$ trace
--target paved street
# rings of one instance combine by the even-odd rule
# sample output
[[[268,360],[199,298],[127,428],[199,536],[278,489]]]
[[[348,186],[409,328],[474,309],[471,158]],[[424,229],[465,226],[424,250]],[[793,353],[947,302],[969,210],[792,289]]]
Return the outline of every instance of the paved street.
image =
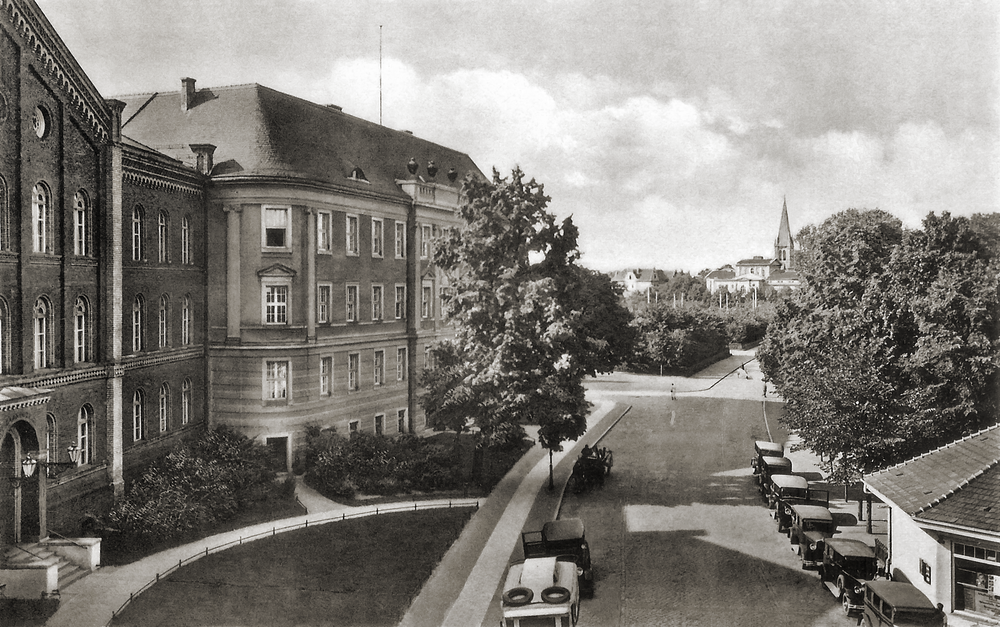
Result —
[[[580,626],[729,626],[846,627],[857,622],[844,616],[834,597],[820,586],[817,572],[803,570],[786,537],[778,533],[753,483],[749,465],[754,439],[785,441],[787,435],[776,422],[781,403],[762,401],[763,386],[755,363],[748,364],[750,380],[732,375],[717,383],[720,370],[750,358],[736,356],[696,378],[642,377],[619,374],[601,378],[589,386],[593,397],[631,404],[631,411],[600,443],[616,452],[612,477],[603,489],[579,495],[566,494],[560,516],[584,518],[595,564],[596,598],[583,601]],[[811,481],[821,478],[808,454],[791,454]],[[482,625],[494,625],[500,617],[497,599]],[[842,512],[857,508],[841,501],[832,508]],[[863,533],[863,524],[844,530],[844,535]],[[678,400],[670,400],[670,383],[676,386]],[[855,522],[849,514],[839,515],[845,522]],[[842,500],[842,492],[830,496]]]

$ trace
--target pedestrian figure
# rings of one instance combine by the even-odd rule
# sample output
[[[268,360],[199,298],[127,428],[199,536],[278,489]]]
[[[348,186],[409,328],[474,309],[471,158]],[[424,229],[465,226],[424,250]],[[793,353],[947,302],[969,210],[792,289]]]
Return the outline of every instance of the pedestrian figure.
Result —
[[[672,382],[670,391],[671,395],[671,400],[676,400],[676,394],[675,383],[674,385]]]

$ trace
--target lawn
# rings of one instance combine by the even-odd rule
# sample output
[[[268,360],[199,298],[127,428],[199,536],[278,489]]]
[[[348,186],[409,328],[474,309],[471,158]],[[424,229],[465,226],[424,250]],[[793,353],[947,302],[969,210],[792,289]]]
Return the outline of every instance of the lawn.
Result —
[[[390,514],[326,524],[263,539],[202,558],[168,576],[135,600],[112,624],[116,627],[192,626],[227,625],[290,627],[332,625],[396,626],[425,581],[471,517],[473,509],[442,509]]]

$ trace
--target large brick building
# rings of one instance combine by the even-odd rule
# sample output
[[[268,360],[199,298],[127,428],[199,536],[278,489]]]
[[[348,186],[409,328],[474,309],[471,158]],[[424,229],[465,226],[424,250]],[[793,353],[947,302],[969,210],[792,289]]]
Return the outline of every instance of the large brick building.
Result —
[[[417,406],[416,373],[425,365],[428,345],[449,331],[441,319],[440,296],[446,282],[430,263],[432,238],[455,224],[462,179],[482,174],[466,154],[257,85],[198,90],[193,79],[181,79],[180,91],[116,99],[103,99],[33,0],[0,0],[0,476],[0,546],[46,537],[52,531],[75,535],[86,515],[106,512],[131,476],[162,451],[211,424],[231,424],[272,447],[279,465],[289,468],[307,425],[387,433],[422,429],[425,421]],[[24,477],[22,461],[41,461],[33,478]]]
[[[198,89],[194,79],[183,78],[178,91],[125,97],[123,134],[207,172],[208,347],[211,421],[235,427],[271,446],[282,466],[288,467],[308,425],[336,427],[340,433],[363,431],[386,433],[408,432],[424,427],[414,388],[417,370],[426,364],[426,347],[444,332],[440,312],[441,276],[430,267],[431,239],[455,223],[461,183],[466,175],[483,175],[467,155],[383,126],[255,84]]]

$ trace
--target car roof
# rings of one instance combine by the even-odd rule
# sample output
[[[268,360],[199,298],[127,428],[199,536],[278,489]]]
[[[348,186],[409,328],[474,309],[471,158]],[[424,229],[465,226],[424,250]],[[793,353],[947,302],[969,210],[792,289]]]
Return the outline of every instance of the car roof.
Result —
[[[770,451],[777,451],[783,454],[784,450],[783,445],[774,442],[768,441],[755,441],[755,448],[759,451],[763,452]]]
[[[556,541],[580,539],[583,538],[585,533],[583,520],[577,518],[567,518],[546,522],[543,527],[543,536],[546,541]]]
[[[865,583],[872,591],[895,608],[935,609],[933,603],[918,589],[911,584],[905,582],[876,580]]]
[[[792,461],[785,457],[769,456],[763,456],[761,459],[764,464],[768,466],[774,466],[778,465],[782,466],[786,465],[790,467]]]
[[[791,506],[794,512],[800,517],[808,519],[832,521],[832,514],[826,507],[811,505],[798,504]]]
[[[842,538],[831,539],[826,540],[826,544],[839,554],[850,557],[874,557],[874,550],[862,541],[854,539]]]
[[[808,488],[808,481],[803,477],[796,475],[772,475],[771,480],[776,486],[784,488]]]

